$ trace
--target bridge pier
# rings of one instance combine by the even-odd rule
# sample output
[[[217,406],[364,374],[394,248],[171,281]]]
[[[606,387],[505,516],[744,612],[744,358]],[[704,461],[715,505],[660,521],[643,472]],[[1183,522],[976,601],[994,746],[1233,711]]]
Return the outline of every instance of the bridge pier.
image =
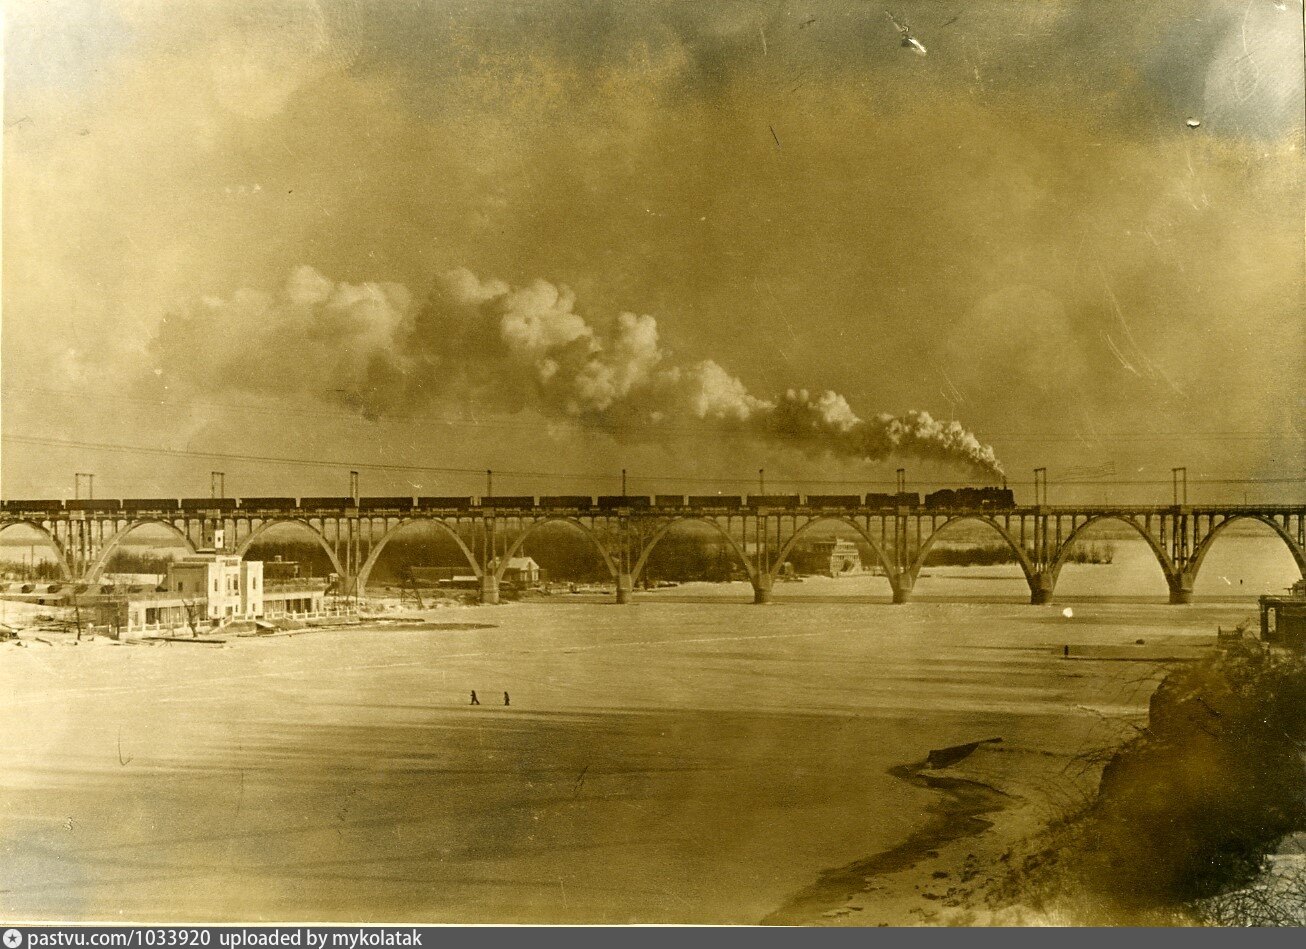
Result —
[[[1169,580],[1169,603],[1175,605],[1190,604],[1193,599],[1193,581],[1184,578]]]
[[[633,580],[631,575],[627,573],[620,573],[616,579],[616,604],[621,605],[630,603],[633,591]]]
[[[904,574],[890,580],[892,587],[892,603],[897,604],[905,604],[910,602],[914,586],[915,577]]]
[[[485,605],[493,605],[500,603],[499,590],[499,582],[497,577],[491,572],[488,571],[481,576],[480,591],[480,602]]]
[[[754,599],[754,604],[768,604],[772,601],[773,581],[769,576],[758,580],[753,583]]]
[[[1054,591],[1054,581],[1043,575],[1030,583],[1031,594],[1030,601],[1031,605],[1045,605],[1052,602]]]

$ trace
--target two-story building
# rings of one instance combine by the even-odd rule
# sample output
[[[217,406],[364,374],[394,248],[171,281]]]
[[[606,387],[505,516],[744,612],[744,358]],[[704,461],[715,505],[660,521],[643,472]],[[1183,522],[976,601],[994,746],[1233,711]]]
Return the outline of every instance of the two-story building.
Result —
[[[249,619],[262,615],[264,611],[263,563],[259,561],[244,561],[238,554],[201,553],[181,558],[169,564],[165,586],[167,592],[197,600],[205,600],[204,616],[209,619],[221,620],[238,618]]]
[[[130,631],[161,630],[169,629],[198,631],[229,622],[269,618],[320,616],[327,612],[325,581],[302,578],[274,582],[270,588],[264,584],[264,564],[260,561],[244,561],[239,555],[224,552],[202,551],[176,560],[169,565],[165,580],[156,590],[98,596],[95,601],[100,624]]]

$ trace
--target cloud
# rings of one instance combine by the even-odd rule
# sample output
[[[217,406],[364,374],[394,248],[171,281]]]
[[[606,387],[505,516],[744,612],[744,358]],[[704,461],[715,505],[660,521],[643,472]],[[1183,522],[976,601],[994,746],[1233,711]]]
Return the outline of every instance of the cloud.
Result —
[[[755,396],[740,379],[709,358],[681,365],[661,343],[656,318],[624,311],[604,327],[578,313],[573,291],[539,278],[520,288],[458,268],[440,275],[429,298],[419,308],[406,288],[393,283],[337,283],[310,266],[298,266],[275,292],[241,289],[224,299],[205,298],[165,324],[153,346],[156,364],[167,367],[166,379],[148,378],[146,384],[221,393],[234,389],[338,403],[372,418],[392,412],[434,407],[462,410],[487,404],[504,411],[532,410],[547,419],[570,421],[581,427],[645,440],[671,437],[694,425],[811,452],[869,461],[895,456],[926,458],[992,476],[1002,471],[992,450],[956,422],[940,423],[923,411],[860,418],[840,393],[790,389],[778,400]]]

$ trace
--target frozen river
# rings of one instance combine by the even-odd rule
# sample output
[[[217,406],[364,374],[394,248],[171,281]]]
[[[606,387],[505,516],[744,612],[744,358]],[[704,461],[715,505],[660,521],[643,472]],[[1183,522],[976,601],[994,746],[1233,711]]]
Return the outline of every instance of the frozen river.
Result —
[[[771,607],[752,606],[747,586],[672,590],[644,596],[628,608],[560,600],[441,612],[438,621],[496,624],[489,629],[343,630],[214,645],[0,646],[0,909],[11,919],[757,922],[810,885],[823,872],[890,848],[921,827],[938,795],[893,777],[887,770],[944,745],[1002,735],[1006,752],[1069,756],[1102,737],[1105,720],[1144,710],[1151,686],[1146,663],[1061,660],[1063,644],[1080,650],[1199,645],[1255,609],[1248,598],[1169,607],[1162,582],[1121,543],[1116,565],[1066,568],[1067,598],[1102,585],[1127,599],[1034,607],[1021,603],[1023,581],[997,570],[939,569],[919,584],[920,602],[890,607],[882,578],[785,585]],[[980,589],[1013,602],[955,602]],[[1281,585],[1273,557],[1254,583]]]

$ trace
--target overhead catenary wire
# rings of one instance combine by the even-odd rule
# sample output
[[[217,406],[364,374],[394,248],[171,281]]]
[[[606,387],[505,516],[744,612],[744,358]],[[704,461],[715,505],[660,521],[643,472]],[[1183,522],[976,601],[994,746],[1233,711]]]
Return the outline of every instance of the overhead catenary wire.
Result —
[[[186,458],[216,459],[317,468],[482,476],[484,467],[459,467],[265,455],[252,453],[220,452],[136,445],[128,445],[5,433],[3,441],[113,453]],[[567,472],[494,468],[496,473],[510,477],[585,482],[620,482],[622,474],[590,471]],[[745,485],[754,483],[754,476],[750,473],[734,477],[715,477],[639,474],[632,474],[628,480],[641,483],[667,483]],[[771,483],[789,485],[845,485],[896,486],[896,480],[880,480],[854,477],[833,479],[771,477]],[[1306,474],[1289,477],[1269,478],[1234,478],[1192,477],[1191,482],[1211,485],[1279,485],[1306,484]],[[1145,479],[1053,479],[1054,483],[1065,486],[1090,486],[1094,487],[1171,485],[1171,478]],[[952,481],[922,479],[915,483],[933,486],[963,486],[975,484],[975,479]],[[1035,482],[1009,479],[1007,484],[1028,486]]]
[[[219,402],[201,399],[165,399],[97,393],[96,402],[112,402],[152,407],[192,408],[373,426],[381,423],[410,426],[445,425],[453,427],[535,432],[539,430],[540,421],[497,418],[454,417],[436,414],[397,415],[386,413],[366,416],[357,412],[341,411],[337,412],[245,403]],[[1223,430],[1193,431],[1064,431],[1052,432],[985,430],[983,434],[987,440],[1000,439],[1007,442],[1062,443],[1080,444],[1102,439],[1117,441],[1130,440],[1178,439],[1209,441],[1272,441],[1306,437],[1306,432]],[[594,427],[600,433],[623,435],[681,434],[720,437],[720,431],[705,425],[675,425],[662,422],[655,425],[604,423]],[[35,393],[82,399],[85,393],[69,389],[41,386],[4,389],[6,398],[19,398]],[[502,408],[491,403],[468,403],[468,409],[502,413]]]

